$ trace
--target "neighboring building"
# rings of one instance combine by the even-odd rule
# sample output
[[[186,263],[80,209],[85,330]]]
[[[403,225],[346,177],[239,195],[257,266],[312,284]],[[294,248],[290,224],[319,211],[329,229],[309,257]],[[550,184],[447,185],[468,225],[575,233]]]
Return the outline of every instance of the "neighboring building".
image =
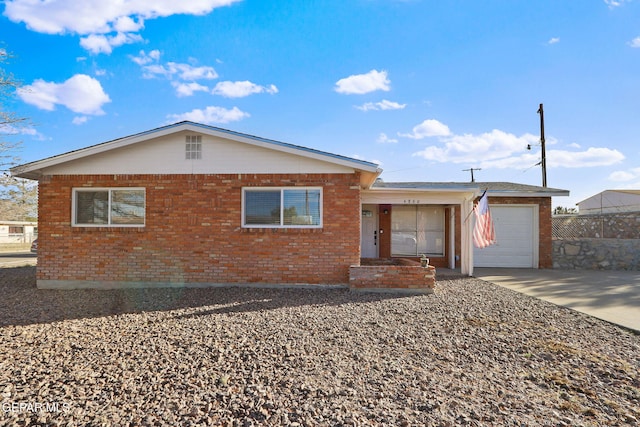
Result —
[[[38,228],[37,222],[23,221],[0,221],[0,243],[30,243],[37,238]]]
[[[640,212],[640,190],[605,190],[578,203],[578,215],[608,214],[615,213],[636,212]]]
[[[429,256],[434,266],[459,267],[463,274],[472,274],[474,266],[518,266],[551,269],[551,196],[567,196],[569,191],[504,183],[387,183],[376,181],[382,170],[372,163],[191,122],[182,122],[12,168],[13,175],[39,181],[39,243],[37,281],[39,288],[196,285],[238,283],[285,284],[348,284],[350,265],[360,265],[360,258]],[[499,245],[474,251],[471,242],[473,201],[487,188]]]

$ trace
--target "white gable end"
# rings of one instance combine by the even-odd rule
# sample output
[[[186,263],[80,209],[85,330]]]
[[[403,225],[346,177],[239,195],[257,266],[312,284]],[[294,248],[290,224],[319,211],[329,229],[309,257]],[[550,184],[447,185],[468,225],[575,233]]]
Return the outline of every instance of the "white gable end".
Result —
[[[76,175],[111,174],[124,175],[147,174],[293,174],[324,173],[328,174],[360,172],[360,185],[364,188],[370,187],[382,171],[373,163],[294,145],[191,122],[181,122],[137,134],[11,168],[12,175],[29,179],[39,179],[44,175]],[[196,136],[196,153],[187,154],[187,136]]]
[[[96,174],[212,174],[248,173],[354,173],[353,168],[308,157],[225,139],[220,137],[186,131],[182,131],[107,151],[42,168],[42,173],[46,175]],[[202,135],[201,159],[186,159],[186,139],[186,135]]]

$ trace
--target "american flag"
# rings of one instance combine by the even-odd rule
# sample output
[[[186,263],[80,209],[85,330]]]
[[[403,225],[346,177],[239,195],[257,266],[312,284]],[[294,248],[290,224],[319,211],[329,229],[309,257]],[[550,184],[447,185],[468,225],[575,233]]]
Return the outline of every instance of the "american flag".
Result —
[[[473,232],[473,239],[474,245],[478,248],[484,248],[496,243],[494,226],[488,204],[488,197],[486,191],[474,207],[474,210],[476,218],[475,226]]]

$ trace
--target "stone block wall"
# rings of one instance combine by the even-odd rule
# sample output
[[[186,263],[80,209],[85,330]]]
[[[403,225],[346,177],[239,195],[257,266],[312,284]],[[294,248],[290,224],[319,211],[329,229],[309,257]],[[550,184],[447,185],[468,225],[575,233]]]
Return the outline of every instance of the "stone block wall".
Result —
[[[634,213],[605,214],[601,215],[559,215],[552,218],[554,239],[571,238],[600,238],[623,239],[640,239],[640,212]]]
[[[640,239],[597,239],[584,238],[580,239],[557,239],[553,241],[553,267],[559,269],[582,269],[605,270],[640,270]]]

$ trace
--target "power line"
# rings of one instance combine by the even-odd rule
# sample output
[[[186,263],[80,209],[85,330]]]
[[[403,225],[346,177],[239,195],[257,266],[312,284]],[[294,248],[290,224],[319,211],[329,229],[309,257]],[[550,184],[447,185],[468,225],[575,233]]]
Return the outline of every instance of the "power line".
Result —
[[[464,169],[463,171],[470,171],[471,173],[471,182],[475,182],[474,175],[474,171],[478,171],[483,170],[480,168],[472,168],[468,169]]]

